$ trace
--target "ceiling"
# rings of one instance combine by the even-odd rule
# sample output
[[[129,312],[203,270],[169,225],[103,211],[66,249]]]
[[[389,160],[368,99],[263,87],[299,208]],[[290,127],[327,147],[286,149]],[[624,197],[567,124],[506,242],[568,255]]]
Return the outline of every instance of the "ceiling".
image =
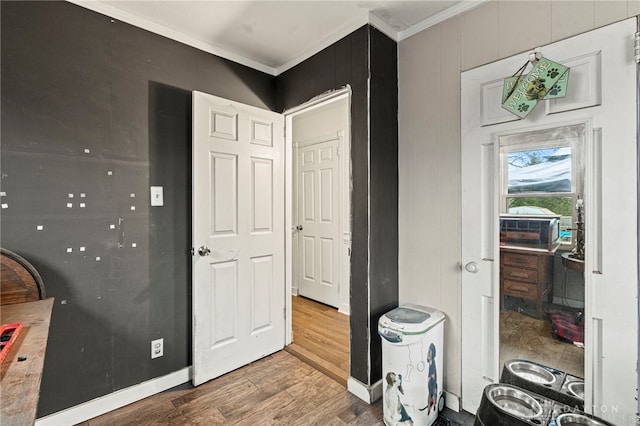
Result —
[[[282,73],[365,24],[369,23],[393,39],[399,41],[448,18],[478,5],[485,0],[459,0],[441,1],[431,0],[409,1],[311,1],[229,0],[225,1],[159,0],[130,1],[118,0],[70,0],[68,1],[203,50],[273,75]]]

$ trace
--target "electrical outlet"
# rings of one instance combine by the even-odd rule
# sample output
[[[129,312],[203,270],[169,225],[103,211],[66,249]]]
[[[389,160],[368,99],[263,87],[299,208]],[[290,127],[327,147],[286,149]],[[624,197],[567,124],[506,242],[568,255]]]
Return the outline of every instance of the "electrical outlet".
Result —
[[[157,358],[163,356],[163,338],[151,341],[151,359]]]

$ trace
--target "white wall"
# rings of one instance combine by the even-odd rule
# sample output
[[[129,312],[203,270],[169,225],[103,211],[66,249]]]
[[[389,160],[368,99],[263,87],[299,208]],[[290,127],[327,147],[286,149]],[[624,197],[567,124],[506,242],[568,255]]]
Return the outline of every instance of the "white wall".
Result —
[[[636,15],[640,13],[640,0],[618,1],[602,0],[580,1],[491,1],[400,42],[399,48],[399,303],[419,303],[443,310],[447,316],[445,328],[444,390],[458,395],[461,391],[460,272],[461,231],[460,192],[460,75],[462,71]]]

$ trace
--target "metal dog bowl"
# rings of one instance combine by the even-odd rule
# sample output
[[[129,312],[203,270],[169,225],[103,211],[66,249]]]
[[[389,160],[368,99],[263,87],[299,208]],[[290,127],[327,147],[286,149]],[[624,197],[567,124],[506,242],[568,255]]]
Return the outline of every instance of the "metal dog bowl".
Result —
[[[575,382],[570,382],[567,387],[569,393],[583,400],[584,400],[584,382],[582,381],[573,381]]]
[[[514,374],[528,381],[545,385],[552,385],[556,380],[556,376],[542,366],[526,361],[522,361],[518,360],[507,363],[507,368]]]
[[[575,413],[567,413],[559,415],[556,419],[556,424],[559,426],[605,426],[608,424],[602,422],[598,420],[581,414]]]
[[[496,406],[514,416],[521,418],[530,419],[541,416],[543,412],[542,405],[528,394],[514,387],[503,385],[497,385],[488,390],[487,395],[488,399]]]

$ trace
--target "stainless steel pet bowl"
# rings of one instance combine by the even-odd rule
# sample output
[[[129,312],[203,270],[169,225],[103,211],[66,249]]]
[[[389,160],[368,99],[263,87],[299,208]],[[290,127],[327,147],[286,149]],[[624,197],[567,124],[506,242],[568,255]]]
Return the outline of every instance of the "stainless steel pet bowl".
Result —
[[[559,415],[556,419],[556,424],[559,426],[606,426],[607,424],[597,420],[578,413],[567,413]]]
[[[528,381],[545,385],[552,385],[556,380],[556,376],[546,369],[539,365],[525,361],[514,361],[507,364],[507,368],[514,374]]]
[[[488,399],[495,405],[505,411],[517,417],[521,418],[530,419],[541,416],[543,412],[542,406],[532,397],[528,394],[514,387],[503,385],[499,385],[490,389],[487,393]]]
[[[576,381],[569,383],[567,387],[569,393],[583,400],[584,400],[584,382],[582,381]]]

